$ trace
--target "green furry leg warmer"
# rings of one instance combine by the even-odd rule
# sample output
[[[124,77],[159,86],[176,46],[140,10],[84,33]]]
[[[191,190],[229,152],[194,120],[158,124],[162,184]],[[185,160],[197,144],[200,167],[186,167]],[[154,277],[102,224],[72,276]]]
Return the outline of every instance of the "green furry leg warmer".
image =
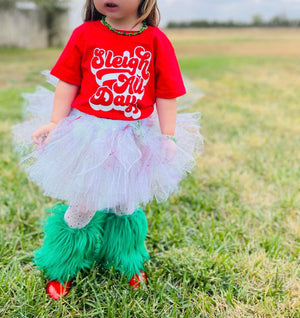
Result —
[[[91,268],[96,260],[96,255],[98,254],[102,244],[103,228],[103,223],[105,222],[106,214],[101,212],[97,212],[89,223],[84,228],[78,229],[73,229],[68,226],[64,219],[64,215],[68,207],[67,205],[55,205],[50,211],[55,215],[50,216],[45,226],[44,243],[41,249],[35,251],[34,262],[40,270],[43,270],[46,276],[50,277],[51,280],[57,280],[62,283],[75,277],[79,271]]]
[[[145,240],[147,232],[147,223],[146,216],[140,207],[131,215],[127,215],[119,216],[113,213],[107,214],[104,227],[103,244],[99,254],[99,261],[107,268],[113,267],[126,275],[129,281],[133,275],[144,269],[144,261],[148,261],[150,257],[145,248]]]

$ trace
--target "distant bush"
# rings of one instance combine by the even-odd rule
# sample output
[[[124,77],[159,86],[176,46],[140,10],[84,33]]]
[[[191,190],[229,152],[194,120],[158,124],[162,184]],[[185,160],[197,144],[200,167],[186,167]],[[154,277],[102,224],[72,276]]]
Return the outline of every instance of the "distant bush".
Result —
[[[62,14],[68,10],[67,3],[71,0],[32,0],[38,7],[42,9],[45,14],[46,20],[46,24],[48,31],[48,46],[53,46],[54,40],[57,35],[60,31],[60,30],[57,26],[57,18],[58,18],[60,14]]]
[[[268,21],[264,21],[262,16],[259,14],[255,14],[252,19],[252,22],[249,23],[245,22],[240,22],[231,20],[227,21],[216,21],[198,20],[186,22],[178,22],[172,21],[167,24],[167,28],[208,28],[213,27],[211,28],[222,27],[300,27],[300,20],[290,20],[284,16],[275,16]]]
[[[0,0],[0,9],[9,9],[14,7],[16,2],[18,1],[16,0]]]

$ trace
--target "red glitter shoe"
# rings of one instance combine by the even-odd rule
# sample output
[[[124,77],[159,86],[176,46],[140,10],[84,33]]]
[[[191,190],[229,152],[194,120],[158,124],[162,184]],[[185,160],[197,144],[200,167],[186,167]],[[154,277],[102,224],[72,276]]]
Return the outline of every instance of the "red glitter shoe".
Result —
[[[46,288],[46,292],[48,296],[55,300],[58,300],[65,297],[69,292],[71,288],[72,282],[72,281],[65,282],[64,285],[66,286],[63,286],[60,282],[56,280],[53,280],[48,283]]]
[[[134,276],[130,279],[129,284],[132,288],[134,290],[136,290],[141,287],[140,284],[140,283],[144,283],[147,284],[148,282],[147,276],[145,272],[141,270],[139,274],[132,275]]]

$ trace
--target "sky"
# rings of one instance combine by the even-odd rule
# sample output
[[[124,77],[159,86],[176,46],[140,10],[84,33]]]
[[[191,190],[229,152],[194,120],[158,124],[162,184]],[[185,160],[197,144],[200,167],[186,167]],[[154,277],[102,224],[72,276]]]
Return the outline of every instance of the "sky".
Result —
[[[250,22],[254,14],[260,14],[267,20],[276,15],[284,15],[292,19],[300,19],[300,0],[158,0],[158,3],[161,10],[163,24],[170,20],[182,21],[189,20],[202,20],[200,19],[223,21],[231,19],[233,20],[240,21]]]
[[[276,15],[284,15],[291,19],[300,19],[300,0],[158,0],[158,4],[161,12],[161,25],[165,26],[169,20],[178,21],[182,21],[199,20],[203,19],[208,20],[226,21],[231,19],[237,21],[250,22],[254,14],[261,14],[266,21]],[[80,17],[83,0],[72,0],[73,4],[73,10],[71,16],[71,23],[74,28],[82,22]]]

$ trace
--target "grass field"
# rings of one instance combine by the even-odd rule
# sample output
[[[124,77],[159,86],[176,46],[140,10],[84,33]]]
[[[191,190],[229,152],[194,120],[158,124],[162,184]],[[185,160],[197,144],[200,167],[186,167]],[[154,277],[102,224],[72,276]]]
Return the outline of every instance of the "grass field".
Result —
[[[153,203],[146,207],[149,226],[147,246],[152,258],[146,266],[150,277],[148,286],[136,292],[129,290],[125,278],[116,273],[98,268],[78,275],[74,288],[66,299],[56,302],[47,298],[43,290],[47,280],[31,263],[32,252],[40,246],[42,233],[41,223],[45,215],[44,209],[57,201],[44,197],[35,185],[29,182],[18,166],[18,158],[11,148],[10,127],[22,119],[20,93],[33,91],[35,86],[43,82],[40,70],[51,68],[59,53],[59,49],[26,51],[22,50],[0,50],[0,169],[1,173],[0,188],[1,227],[0,232],[0,317],[188,317],[300,317],[300,276],[299,263],[300,241],[300,199],[299,195],[300,161],[300,59],[300,29],[252,29],[230,30],[201,29],[197,30],[167,31],[177,51],[182,71],[207,95],[187,111],[200,111],[203,116],[201,121],[205,140],[205,150],[194,172],[184,180],[179,193],[172,196],[168,202],[160,205]]]

